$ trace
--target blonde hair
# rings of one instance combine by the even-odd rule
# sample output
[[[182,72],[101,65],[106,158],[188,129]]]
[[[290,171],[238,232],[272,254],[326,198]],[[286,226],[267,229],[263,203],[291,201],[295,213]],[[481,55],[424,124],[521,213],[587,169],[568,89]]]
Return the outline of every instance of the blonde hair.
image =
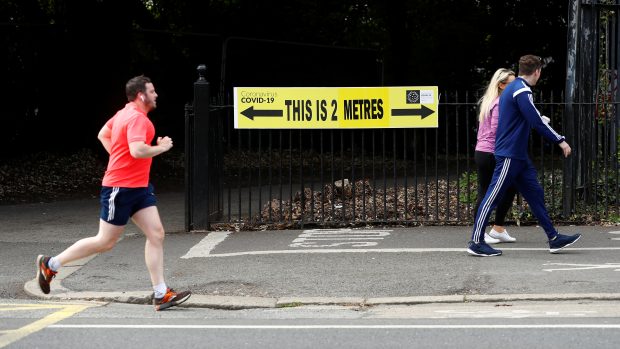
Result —
[[[493,75],[488,85],[484,94],[481,98],[478,103],[480,107],[479,116],[479,122],[483,122],[486,116],[490,113],[490,109],[493,102],[501,93],[500,89],[499,87],[500,83],[508,83],[509,76],[515,76],[515,73],[511,70],[503,68],[499,68]]]

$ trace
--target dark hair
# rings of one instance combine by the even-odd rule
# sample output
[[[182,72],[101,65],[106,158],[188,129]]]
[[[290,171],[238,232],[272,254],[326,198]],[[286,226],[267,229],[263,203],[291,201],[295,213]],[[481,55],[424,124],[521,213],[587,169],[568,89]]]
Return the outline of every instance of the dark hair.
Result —
[[[141,75],[130,79],[126,84],[125,90],[127,98],[130,102],[135,100],[139,92],[146,93],[146,84],[152,82],[149,78],[143,75]]]
[[[543,68],[543,62],[541,57],[533,55],[525,55],[519,58],[519,75],[525,75],[525,76],[533,74],[537,69]]]

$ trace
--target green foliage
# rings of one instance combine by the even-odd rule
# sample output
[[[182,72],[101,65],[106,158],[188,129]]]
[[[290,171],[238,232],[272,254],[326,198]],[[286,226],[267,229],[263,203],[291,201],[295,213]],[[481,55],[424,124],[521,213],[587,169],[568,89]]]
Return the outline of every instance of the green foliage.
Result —
[[[608,218],[608,220],[610,223],[619,224],[620,222],[620,214],[616,213],[611,213]]]
[[[618,174],[616,170],[612,168],[603,169],[603,173],[599,173],[596,182],[594,186],[594,190],[597,200],[602,206],[613,205],[617,205],[619,199],[616,194],[619,183],[618,182]],[[599,164],[599,168],[603,168]]]
[[[470,171],[468,172],[463,172],[460,177],[458,183],[460,191],[459,198],[459,202],[464,204],[473,205],[477,202],[477,192],[478,180],[476,171]]]

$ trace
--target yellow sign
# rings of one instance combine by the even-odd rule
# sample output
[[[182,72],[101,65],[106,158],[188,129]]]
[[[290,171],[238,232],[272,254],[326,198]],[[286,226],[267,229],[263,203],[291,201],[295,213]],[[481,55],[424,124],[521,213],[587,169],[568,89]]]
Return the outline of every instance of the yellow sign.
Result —
[[[414,87],[367,87],[321,88],[310,87],[294,88],[282,88],[260,87],[252,88],[238,87],[234,88],[234,103],[235,129],[306,129],[371,128],[438,128],[438,86]]]

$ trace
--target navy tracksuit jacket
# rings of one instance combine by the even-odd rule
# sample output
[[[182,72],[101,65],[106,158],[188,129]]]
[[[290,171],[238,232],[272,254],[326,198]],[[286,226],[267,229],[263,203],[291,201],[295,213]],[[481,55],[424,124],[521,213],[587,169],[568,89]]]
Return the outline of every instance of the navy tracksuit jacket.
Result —
[[[533,213],[537,218],[540,225],[545,231],[549,239],[553,238],[557,233],[550,220],[544,204],[544,194],[537,178],[537,173],[527,153],[530,129],[534,128],[546,139],[556,144],[563,142],[564,138],[543,121],[539,112],[534,105],[531,89],[525,80],[519,77],[506,87],[500,98],[499,105],[499,116],[495,147],[496,165],[491,183],[479,207],[474,223],[472,240],[477,243],[484,241],[484,232],[488,222],[490,214],[494,209],[509,186],[514,185],[528,203]]]

